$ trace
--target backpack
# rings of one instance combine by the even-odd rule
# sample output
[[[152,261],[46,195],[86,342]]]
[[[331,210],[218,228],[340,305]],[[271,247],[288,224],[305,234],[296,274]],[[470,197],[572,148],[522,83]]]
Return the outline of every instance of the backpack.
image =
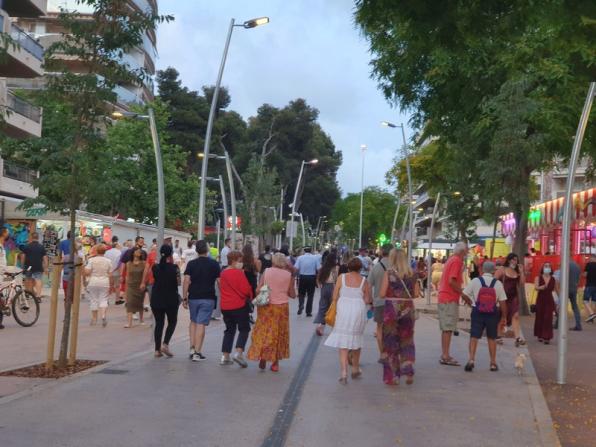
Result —
[[[478,278],[482,286],[479,291],[476,301],[476,309],[481,313],[495,313],[497,310],[497,301],[496,292],[494,288],[497,281],[498,280],[494,278],[489,286],[487,286],[482,276],[478,277]]]

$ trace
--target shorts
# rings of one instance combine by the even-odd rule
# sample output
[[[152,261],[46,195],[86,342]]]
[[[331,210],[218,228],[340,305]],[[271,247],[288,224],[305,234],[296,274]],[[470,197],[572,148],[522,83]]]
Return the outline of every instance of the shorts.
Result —
[[[471,314],[471,329],[470,334],[472,338],[480,339],[482,336],[485,329],[486,329],[486,335],[488,339],[496,339],[498,334],[498,326],[500,319],[500,312],[486,313],[481,313],[476,310],[476,308],[473,308]]]
[[[109,286],[101,285],[89,285],[87,288],[87,296],[89,300],[90,304],[90,311],[96,311],[100,308],[108,308]]]
[[[189,299],[188,301],[190,317],[191,321],[197,324],[208,326],[211,320],[212,315],[215,307],[215,300],[209,299]]]
[[[584,290],[583,299],[583,300],[587,302],[590,301],[596,301],[596,287],[588,286],[586,286]]]
[[[41,281],[43,276],[43,272],[30,272],[26,271],[25,274],[25,278],[30,279]]]
[[[451,303],[438,303],[438,314],[440,326],[440,330],[444,332],[452,332],[457,330],[457,325],[459,318],[459,305],[456,301]]]
[[[373,308],[374,312],[374,318],[373,316],[374,321],[378,324],[382,324],[384,319],[384,314],[385,306],[384,304],[380,306],[376,306]]]

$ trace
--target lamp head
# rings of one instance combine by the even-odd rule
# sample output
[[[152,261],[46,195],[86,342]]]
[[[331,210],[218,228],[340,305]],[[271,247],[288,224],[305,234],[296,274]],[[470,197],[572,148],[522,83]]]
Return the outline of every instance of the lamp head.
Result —
[[[382,121],[381,124],[383,126],[393,128],[399,127],[398,126],[390,122],[386,121]]]
[[[306,162],[306,164],[311,164],[313,165],[318,163],[319,161],[319,160],[315,158],[316,159],[309,160],[311,161]]]
[[[259,17],[261,18],[257,18],[246,21],[243,23],[243,27],[246,29],[254,28],[268,23],[270,21],[268,17]]]

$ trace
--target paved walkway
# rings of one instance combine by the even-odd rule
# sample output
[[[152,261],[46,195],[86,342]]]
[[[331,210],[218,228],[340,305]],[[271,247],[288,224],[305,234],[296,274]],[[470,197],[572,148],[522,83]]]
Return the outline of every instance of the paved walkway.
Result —
[[[153,359],[150,354],[112,365],[106,369],[35,392],[28,396],[0,405],[2,447],[23,446],[198,446],[338,446],[347,447],[365,445],[370,447],[435,445],[448,446],[557,446],[549,415],[531,366],[523,377],[516,376],[513,367],[515,351],[510,345],[499,349],[499,373],[489,372],[486,345],[481,342],[475,373],[467,374],[463,369],[439,365],[439,336],[436,319],[422,315],[416,329],[417,371],[415,385],[391,388],[382,384],[372,324],[368,323],[363,354],[364,378],[344,386],[338,383],[337,351],[324,346],[321,338],[313,337],[312,320],[293,315],[291,323],[292,359],[281,363],[280,373],[260,372],[253,362],[246,371],[234,366],[218,366],[222,329],[220,324],[209,328],[204,351],[208,358],[207,362],[193,363],[187,359],[187,341],[174,343],[174,359]],[[454,339],[453,355],[464,363],[468,339],[464,331]],[[186,329],[186,318],[181,316],[181,331]],[[151,348],[147,337],[146,348]]]

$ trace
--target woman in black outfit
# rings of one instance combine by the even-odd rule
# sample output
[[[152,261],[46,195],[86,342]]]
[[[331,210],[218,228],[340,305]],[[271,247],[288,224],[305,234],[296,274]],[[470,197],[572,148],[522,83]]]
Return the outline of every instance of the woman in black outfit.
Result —
[[[176,327],[179,302],[178,286],[180,285],[180,271],[178,266],[173,263],[173,248],[169,245],[163,245],[160,250],[161,258],[159,264],[154,265],[152,270],[155,281],[153,287],[150,300],[151,307],[155,320],[154,338],[155,342],[155,357],[162,357],[164,354],[169,357],[173,356],[168,346]],[[168,323],[162,345],[162,337],[166,315]]]

